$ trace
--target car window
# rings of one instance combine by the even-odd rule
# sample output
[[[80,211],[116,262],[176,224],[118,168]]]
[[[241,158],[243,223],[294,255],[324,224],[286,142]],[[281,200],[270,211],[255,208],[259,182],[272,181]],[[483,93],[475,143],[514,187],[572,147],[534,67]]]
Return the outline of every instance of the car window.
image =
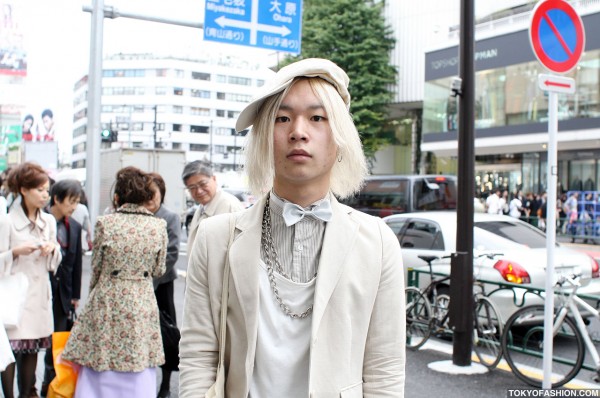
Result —
[[[415,180],[413,188],[413,193],[415,210],[431,210],[456,209],[456,199],[457,195],[456,188],[456,181],[441,176],[436,178],[423,178]]]
[[[443,240],[441,236],[441,232],[438,225],[429,221],[415,220],[411,220],[408,224],[406,229],[400,240],[401,247],[414,249],[437,250],[444,250]]]
[[[484,221],[476,222],[475,226],[499,236],[517,243],[532,248],[542,248],[546,247],[546,237],[541,231],[534,229],[523,223],[517,221],[513,222],[509,221],[499,221]]]
[[[393,219],[395,220],[386,221],[387,224],[392,230],[399,240],[401,239],[401,235],[400,235],[404,226],[407,222],[409,220],[405,219]]]
[[[402,213],[410,210],[408,205],[410,180],[406,179],[377,179],[367,181],[366,184],[358,194],[343,201],[347,205],[356,209],[380,216],[383,216],[377,212],[383,210],[388,214]]]

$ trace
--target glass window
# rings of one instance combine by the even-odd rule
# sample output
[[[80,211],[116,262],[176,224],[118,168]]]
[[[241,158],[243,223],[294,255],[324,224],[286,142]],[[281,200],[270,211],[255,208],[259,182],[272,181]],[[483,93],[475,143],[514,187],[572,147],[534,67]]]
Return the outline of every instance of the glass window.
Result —
[[[402,230],[406,223],[407,223],[408,219],[394,219],[387,221],[387,224],[397,236],[399,240],[402,237],[398,234],[400,234]]]
[[[167,88],[165,87],[156,87],[155,90],[155,94],[158,95],[166,95],[167,93]]]
[[[532,248],[546,248],[546,237],[541,231],[525,223],[516,220],[514,221],[494,221],[476,222],[474,226],[483,230],[487,231],[516,243]],[[476,229],[474,233],[478,233]],[[501,247],[496,248],[500,249]]]
[[[159,77],[166,77],[167,75],[167,69],[156,69],[156,76]]]
[[[210,81],[211,79],[210,80],[211,75],[209,73],[199,72],[192,72],[192,78],[198,80]]]
[[[454,179],[448,179],[442,176],[434,178],[421,178],[415,179],[413,188],[414,202],[414,206],[415,210],[435,210],[452,209],[456,208],[457,196],[456,184]]]
[[[176,95],[180,96],[183,95],[183,89],[179,87],[174,87],[173,90],[173,94]]]
[[[209,127],[208,126],[192,125],[190,127],[190,132],[193,133],[208,133],[209,129]]]
[[[205,98],[209,99],[210,97],[210,91],[193,89],[191,91],[191,95],[192,97]]]
[[[193,115],[200,116],[210,116],[210,110],[209,108],[191,107],[190,109],[190,113]]]
[[[190,151],[200,151],[204,152],[208,151],[209,146],[205,144],[195,144],[191,143],[190,146]]]
[[[219,75],[221,74],[217,75],[217,82],[220,83],[226,83],[227,79],[228,78],[224,75]]]
[[[596,190],[595,175],[595,159],[586,159],[584,160],[575,160],[571,161],[569,177],[569,190],[591,191]]]
[[[226,94],[222,92],[217,92],[217,99],[220,100],[225,100],[226,98]]]
[[[184,70],[176,69],[175,72],[175,77],[179,78],[183,78],[185,75],[185,74]]]
[[[217,117],[225,117],[225,110],[216,110],[216,113]]]
[[[228,83],[231,84],[242,85],[246,86],[250,86],[251,84],[251,79],[249,78],[233,76],[229,76],[228,79]]]
[[[414,220],[409,222],[404,233],[401,238],[400,245],[403,247],[415,249],[434,250],[440,249],[440,244],[443,248],[443,243],[442,239],[438,239],[438,235],[441,235],[439,227],[434,223],[427,221]]]
[[[173,108],[173,113],[182,114],[183,112],[183,107],[181,106],[174,105]]]
[[[182,125],[180,124],[173,124],[173,131],[176,132],[181,132],[182,130]]]

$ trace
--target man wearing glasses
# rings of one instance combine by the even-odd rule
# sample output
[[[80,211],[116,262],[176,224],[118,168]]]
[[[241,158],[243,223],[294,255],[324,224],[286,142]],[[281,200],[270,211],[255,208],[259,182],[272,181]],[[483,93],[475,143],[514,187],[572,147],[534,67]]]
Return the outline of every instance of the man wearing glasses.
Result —
[[[198,224],[203,220],[218,214],[236,212],[244,209],[242,203],[233,195],[218,188],[215,175],[211,167],[201,161],[194,161],[187,164],[184,168],[182,175],[182,179],[186,188],[194,200],[200,205],[195,213],[190,225],[187,243],[189,253],[190,252],[196,235]]]

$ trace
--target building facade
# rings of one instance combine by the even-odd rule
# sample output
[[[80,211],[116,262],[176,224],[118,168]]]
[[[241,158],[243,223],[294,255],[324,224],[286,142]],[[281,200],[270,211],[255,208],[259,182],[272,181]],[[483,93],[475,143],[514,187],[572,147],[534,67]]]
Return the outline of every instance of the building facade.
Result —
[[[536,59],[529,42],[529,25],[533,3],[520,12],[478,25],[476,29],[475,60],[476,75],[475,80],[475,173],[477,191],[485,193],[496,187],[538,193],[545,192],[547,180],[548,95],[538,87],[537,81],[539,73],[549,73]],[[581,16],[586,32],[585,51],[577,67],[566,75],[576,81],[576,91],[574,95],[559,94],[558,117],[558,180],[560,190],[597,190],[600,182],[600,70],[600,1],[593,0],[571,2]],[[449,34],[450,44],[425,52],[425,78],[422,123],[422,151],[428,154],[429,168],[438,172],[455,173],[457,161],[458,119],[458,100],[450,95],[451,80],[458,75],[458,30],[454,29]]]
[[[186,150],[186,161],[203,160],[212,163],[217,171],[239,170],[243,162],[242,147],[245,141],[245,132],[235,133],[235,123],[238,115],[268,78],[272,71],[243,61],[229,58],[214,60],[196,60],[173,58],[160,58],[145,54],[119,55],[104,58],[103,65],[101,118],[102,130],[117,131],[116,141],[103,143],[103,147],[154,148]],[[83,76],[74,86],[74,116],[72,162],[72,168],[85,167],[87,135],[87,76]]]

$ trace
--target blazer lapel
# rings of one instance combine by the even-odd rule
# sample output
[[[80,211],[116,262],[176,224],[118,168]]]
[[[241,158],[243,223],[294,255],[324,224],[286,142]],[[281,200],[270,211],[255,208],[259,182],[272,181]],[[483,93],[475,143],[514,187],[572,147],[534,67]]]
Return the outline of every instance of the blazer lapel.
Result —
[[[332,208],[332,218],[327,224],[324,237],[318,271],[314,301],[313,312],[312,332],[313,340],[317,333],[327,305],[344,269],[353,245],[357,235],[359,224],[349,217],[349,213],[351,209],[338,203],[336,199],[332,196],[331,204]]]
[[[230,268],[235,288],[244,317],[246,325],[246,331],[249,343],[256,341],[258,323],[259,289],[258,269],[260,258],[261,228],[262,226],[262,214],[266,200],[264,198],[251,208],[243,212],[237,219],[236,230],[240,232],[235,238],[230,253]],[[253,344],[250,344],[253,350]]]

